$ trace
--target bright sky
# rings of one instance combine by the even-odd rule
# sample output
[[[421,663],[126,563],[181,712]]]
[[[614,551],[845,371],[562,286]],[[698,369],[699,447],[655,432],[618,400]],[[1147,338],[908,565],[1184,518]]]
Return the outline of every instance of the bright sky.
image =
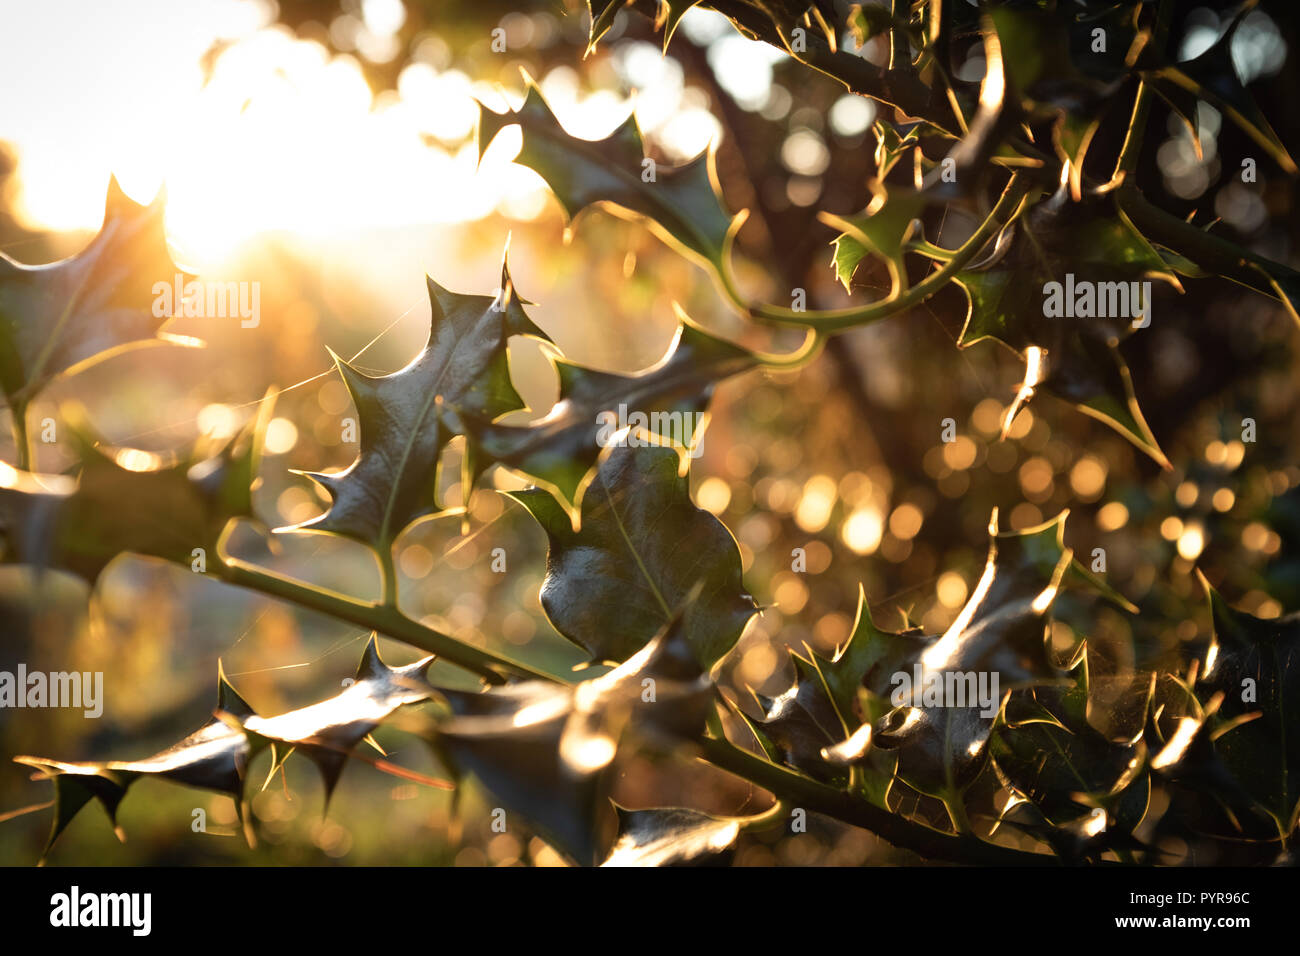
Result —
[[[537,216],[547,199],[539,178],[510,162],[518,143],[499,142],[476,171],[473,138],[477,97],[498,110],[508,105],[500,88],[418,61],[403,69],[396,92],[373,96],[356,61],[270,25],[268,10],[249,0],[123,0],[110,4],[74,0],[0,1],[0,90],[0,137],[18,149],[19,164],[16,214],[28,226],[60,230],[97,228],[102,220],[105,186],[112,171],[132,197],[146,202],[164,181],[168,191],[167,231],[182,261],[195,267],[216,266],[252,234],[277,230],[315,237],[360,227],[473,220],[498,210],[521,220]],[[639,121],[670,153],[685,159],[707,147],[718,126],[683,86],[678,67],[641,43],[620,58],[620,72],[643,91],[635,101]],[[558,68],[540,82],[561,120],[576,136],[597,137],[610,132],[630,105],[612,92],[584,95],[571,68]],[[237,40],[219,58],[211,81],[205,88],[199,62],[214,40]],[[401,24],[390,0],[366,0],[384,7],[381,22]]]

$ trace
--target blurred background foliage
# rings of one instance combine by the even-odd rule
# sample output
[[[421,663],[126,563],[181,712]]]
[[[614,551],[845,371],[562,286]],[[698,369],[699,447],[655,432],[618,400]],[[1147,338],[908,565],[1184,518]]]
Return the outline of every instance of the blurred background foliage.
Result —
[[[169,330],[204,338],[207,349],[130,352],[56,384],[33,407],[36,422],[75,399],[110,442],[160,451],[239,428],[269,385],[281,387],[256,502],[267,525],[288,525],[318,515],[325,503],[310,482],[288,471],[345,468],[356,452],[341,436],[354,410],[324,347],[375,375],[402,367],[424,342],[428,319],[423,273],[460,293],[492,291],[508,234],[512,275],[534,318],[573,360],[621,372],[647,367],[664,353],[675,327],[673,302],[711,330],[763,347],[791,346],[740,321],[705,275],[639,227],[596,209],[567,233],[559,206],[532,172],[508,164],[518,141],[504,135],[475,171],[475,96],[496,109],[523,99],[521,68],[536,78],[571,133],[597,138],[635,107],[652,155],[672,165],[716,143],[718,173],[729,208],[752,210],[739,239],[738,269],[746,291],[777,303],[804,287],[810,308],[834,308],[889,289],[884,269],[859,271],[852,299],[836,284],[821,210],[847,215],[863,207],[874,166],[872,122],[895,116],[735,32],[722,16],[699,7],[685,17],[665,57],[650,19],[625,8],[597,50],[584,58],[589,18],[581,0],[529,4],[494,0],[292,0],[193,6],[188,27],[162,14],[138,37],[156,4],[104,9],[92,42],[72,38],[56,9],[8,8],[0,59],[27,76],[0,121],[0,249],[27,263],[73,254],[97,227],[110,170],[142,201],[166,178],[174,258],[210,278],[260,282],[261,324],[246,330],[234,319],[180,319]],[[892,627],[905,615],[933,634],[950,624],[983,569],[990,509],[999,508],[1004,528],[1027,528],[1070,508],[1065,540],[1084,559],[1105,548],[1108,580],[1147,613],[1131,617],[1061,599],[1061,623],[1112,649],[1116,669],[1165,660],[1209,640],[1209,617],[1195,567],[1233,604],[1263,618],[1300,607],[1300,389],[1293,322],[1278,305],[1223,280],[1189,282],[1185,296],[1158,286],[1151,327],[1123,343],[1142,409],[1175,470],[1165,472],[1105,426],[1044,395],[997,436],[1022,374],[1019,361],[993,343],[954,349],[967,304],[955,286],[904,316],[836,338],[817,362],[795,373],[754,373],[720,386],[692,484],[695,501],[724,520],[739,541],[749,588],[764,608],[723,668],[730,684],[778,694],[792,679],[784,645],[830,652],[849,635],[860,582],[877,621]],[[107,706],[97,722],[74,710],[0,711],[0,752],[94,757],[143,755],[199,725],[212,711],[218,656],[238,689],[263,714],[319,700],[353,672],[366,635],[358,629],[154,562],[122,557],[110,567],[88,605],[83,584],[57,575],[38,609],[15,568],[0,569],[0,669],[103,671]],[[252,801],[261,844],[245,848],[228,799],[145,780],[121,816],[130,841],[119,845],[98,808],[77,819],[50,862],[489,865],[560,862],[553,851],[522,833],[493,834],[481,791],[452,796],[356,766],[348,770],[325,819],[315,771],[295,762]],[[557,669],[576,665],[582,654],[556,635],[539,608],[545,539],[530,517],[502,496],[480,489],[469,502],[468,534],[455,517],[420,522],[397,545],[403,609],[462,640]],[[1202,104],[1200,157],[1184,127],[1157,101],[1137,177],[1148,197],[1176,214],[1219,218],[1215,230],[1281,262],[1296,261],[1295,188],[1239,130]],[[1296,26],[1286,3],[1264,4],[1247,18],[1232,47],[1236,67],[1285,144],[1298,144]],[[353,595],[374,596],[379,580],[372,556],[362,546],[321,536],[277,536],[268,548],[250,527],[235,536],[236,553]],[[761,809],[767,797],[704,765],[667,771],[642,757],[618,781],[623,805],[689,805],[731,815]],[[778,831],[742,836],[738,864],[880,863],[910,859],[863,831],[813,817],[808,837],[789,841]],[[516,339],[510,353],[521,395],[540,413],[558,388],[536,343]],[[1180,3],[1171,30],[1185,59],[1216,38],[1229,5]],[[0,863],[27,864],[39,857],[49,817],[33,812],[0,824]],[[48,799],[25,767],[0,762],[0,813]],[[388,727],[376,734],[396,761],[426,774],[440,771],[419,744]],[[69,446],[41,444],[38,469],[55,472],[72,462]],[[1114,154],[1126,116],[1102,125],[1096,148]],[[983,68],[974,36],[962,77],[976,79]],[[507,549],[508,574],[489,571],[494,547]],[[888,55],[882,38],[857,51],[879,63]],[[414,651],[384,641],[389,660],[414,660]],[[1244,157],[1258,159],[1257,183],[1238,176]],[[190,829],[194,808],[207,811],[208,833]],[[805,550],[807,573],[791,571],[793,549]],[[1255,442],[1243,442],[1242,419],[1256,420]],[[948,417],[959,437],[940,441]]]

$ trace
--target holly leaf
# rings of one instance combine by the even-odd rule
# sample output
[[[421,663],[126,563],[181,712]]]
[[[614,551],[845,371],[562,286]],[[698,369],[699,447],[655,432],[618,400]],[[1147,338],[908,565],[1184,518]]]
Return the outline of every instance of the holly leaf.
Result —
[[[1086,663],[1080,667],[1074,684],[1066,689],[1041,687],[1024,691],[1053,716],[1054,721],[1038,720],[999,724],[994,731],[991,752],[1000,779],[1030,800],[1054,826],[1068,824],[1086,818],[1097,819],[1096,809],[1112,800],[1137,779],[1145,762],[1146,744],[1140,739],[1131,744],[1112,743],[1085,720],[1088,692]],[[1106,829],[1104,809],[1100,818],[1101,829]]]
[[[1099,15],[1071,14],[1067,7],[1045,10],[1013,6],[993,6],[987,11],[1000,43],[1011,94],[1024,100],[1028,108],[1042,115],[1058,112],[1095,118],[1128,74],[1127,61],[1135,44],[1142,45],[1136,25],[1140,4],[1115,4]],[[1102,30],[1100,51],[1094,30]]]
[[[847,291],[851,291],[850,282],[861,260],[869,252],[881,259],[888,271],[891,283],[891,297],[906,291],[908,281],[904,257],[904,246],[927,202],[925,195],[920,192],[888,187],[878,180],[872,183],[873,198],[862,214],[847,219],[824,212],[819,218],[830,226],[843,230],[835,241],[834,267],[837,276]]]
[[[1058,671],[1049,656],[1046,641],[1049,612],[1072,560],[1072,552],[1063,546],[1059,527],[1065,516],[1022,532],[998,533],[996,508],[989,521],[990,545],[984,573],[951,626],[889,680],[895,685],[889,697],[895,708],[875,723],[873,745],[898,752],[898,777],[920,792],[951,800],[974,781],[987,762],[988,743],[1001,698],[1009,684],[1054,680]],[[981,699],[995,693],[999,699]]]
[[[429,699],[434,689],[424,678],[433,657],[392,669],[380,659],[373,633],[353,682],[339,694],[327,700],[273,717],[260,717],[234,689],[219,664],[218,701],[214,719],[178,743],[144,760],[67,763],[41,757],[19,756],[14,761],[35,768],[55,785],[55,818],[45,853],[81,809],[91,798],[99,800],[116,827],[116,811],[131,784],[143,775],[154,775],[178,784],[230,794],[243,818],[244,782],[249,761],[269,745],[275,755],[272,772],[295,750],[300,750],[316,763],[324,778],[327,803],[352,748],[402,706]]]
[[[702,0],[660,0],[658,13],[655,20],[655,27],[663,31],[663,42],[662,49],[666,52],[668,47],[683,16],[692,8],[699,4]]]
[[[1047,844],[1067,864],[1076,865],[1090,859],[1095,860],[1108,850],[1144,848],[1140,842],[1132,838],[1131,831],[1113,824],[1104,808],[1098,807],[1083,815],[1063,823],[1054,824],[1025,796],[1012,789],[991,831],[995,833],[1000,826],[1008,826],[1027,834]],[[1141,786],[1135,785],[1125,790],[1141,793]],[[1141,780],[1149,779],[1144,775]]]
[[[376,636],[371,634],[354,680],[337,695],[315,704],[272,717],[263,717],[250,713],[239,718],[240,725],[251,735],[277,745],[277,766],[293,751],[300,751],[318,767],[323,779],[327,806],[349,756],[355,747],[400,707],[429,699],[434,689],[427,681],[427,672],[434,659],[432,655],[408,665],[390,667],[379,656]]]
[[[873,129],[876,140],[876,145],[873,156],[877,179],[884,180],[903,157],[921,146],[921,137],[929,132],[937,132],[935,128],[922,121],[915,121],[903,123],[892,123],[886,120],[875,123]]]
[[[243,732],[215,717],[206,724],[176,744],[140,761],[114,761],[71,763],[30,756],[16,756],[14,762],[34,768],[54,785],[54,818],[42,859],[83,806],[92,799],[99,800],[121,840],[125,838],[116,822],[117,810],[131,784],[142,776],[152,775],[188,786],[226,794],[234,798],[241,819],[245,813],[243,799],[245,773],[251,754],[249,741]],[[242,717],[253,713],[219,669],[217,711]]]
[[[303,530],[341,534],[383,551],[410,522],[441,510],[436,498],[436,470],[441,453],[453,435],[438,410],[448,404],[489,421],[524,407],[509,378],[507,343],[510,336],[523,335],[550,341],[524,312],[503,259],[501,289],[496,297],[451,293],[429,278],[427,282],[432,310],[432,324],[427,344],[411,363],[390,375],[372,378],[335,356],[336,365],[357,407],[360,427],[360,449],[357,459],[343,472],[309,474],[332,498],[326,513],[282,531]]]
[[[1288,173],[1294,175],[1298,172],[1297,166],[1239,77],[1231,53],[1233,37],[1246,16],[1257,4],[1250,2],[1243,5],[1227,27],[1209,47],[1192,59],[1176,64],[1164,64],[1150,72],[1156,89],[1185,116],[1194,116],[1196,111],[1183,105],[1187,92],[1205,101],[1229,118]]]
[[[104,223],[99,233],[81,253],[58,262],[36,266],[22,265],[0,252],[0,385],[15,415],[20,414],[34,396],[58,375],[74,372],[128,348],[164,343],[194,345],[197,340],[158,334],[170,315],[156,314],[154,283],[185,274],[173,263],[167,251],[163,222],[164,201],[161,194],[147,207],[129,200],[113,178],[109,184]]]
[[[694,865],[725,865],[741,829],[743,818],[718,817],[695,810],[677,807],[630,810],[616,805],[618,820],[618,837],[602,867],[652,867]]]
[[[970,784],[984,767],[989,736],[1006,683],[1030,684],[1056,678],[1057,668],[1047,653],[1046,638],[1049,611],[1061,586],[1083,586],[1131,610],[1133,606],[1079,564],[1064,543],[1065,512],[1038,526],[1018,532],[998,533],[996,509],[990,521],[990,548],[984,572],[952,626],[941,636],[924,638],[916,628],[899,633],[884,632],[873,623],[860,592],[858,618],[851,638],[830,662],[814,654],[814,661],[839,712],[851,730],[850,713],[860,684],[876,698],[887,698],[894,707],[876,719],[872,728],[838,744],[831,754],[836,762],[860,766],[873,748],[897,753],[898,776],[919,792],[949,798]],[[965,697],[946,699],[947,687],[964,687]],[[985,701],[973,698],[984,691],[998,696]]]
[[[1063,546],[1062,529],[1064,514],[1041,525],[1016,532],[998,532],[998,511],[994,508],[989,524],[990,543],[985,568],[969,599],[947,631],[925,649],[917,661],[925,671],[944,672],[996,671],[1004,682],[1032,682],[1056,677],[1056,669],[1047,652],[1046,631],[1050,610],[1073,559],[1073,551]]]
[[[865,687],[878,697],[887,697],[891,686],[890,676],[899,670],[910,669],[912,663],[928,644],[919,628],[896,632],[885,631],[875,624],[866,601],[865,591],[860,584],[855,624],[849,638],[830,660],[813,652],[815,662],[837,711],[850,730],[855,722],[854,707],[860,688]]]
[[[833,240],[834,251],[832,259],[832,267],[838,280],[848,293],[852,291],[852,279],[861,261],[868,255],[870,250],[867,245],[850,232],[843,232]]]
[[[897,752],[896,776],[918,792],[948,801],[955,799],[977,778],[987,762],[991,720],[982,717],[976,707],[939,708],[904,705],[890,711],[873,726],[872,741],[877,748]]]
[[[535,171],[548,184],[570,221],[589,205],[606,202],[615,212],[650,220],[651,228],[664,242],[691,258],[720,272],[731,243],[732,217],[724,210],[710,151],[678,168],[663,168],[645,156],[644,141],[633,114],[604,139],[593,141],[573,137],[563,128],[535,84],[529,81],[525,101],[519,110],[500,114],[480,105],[478,140],[480,158],[501,129],[517,124],[522,130],[522,145],[515,161]]]
[[[477,469],[497,462],[522,472],[552,490],[575,519],[602,449],[612,445],[624,427],[632,427],[625,441],[634,446],[652,436],[656,442],[697,450],[705,421],[705,412],[716,381],[752,369],[757,362],[752,352],[709,334],[681,314],[678,332],[664,357],[650,368],[633,376],[604,372],[552,356],[560,384],[559,401],[545,417],[526,426],[497,425],[468,418],[460,408],[447,408],[443,414],[468,436]]]
[[[683,615],[679,613],[638,653],[606,675],[569,687],[534,680],[477,694],[444,690],[455,715],[437,728],[437,743],[459,773],[473,773],[505,810],[521,815],[542,837],[575,862],[588,866],[606,858],[614,838],[609,793],[617,755],[627,734],[655,747],[676,747],[700,734],[715,693],[686,642]]]
[[[587,651],[595,661],[623,661],[643,647],[667,622],[698,582],[699,598],[689,606],[683,626],[685,639],[701,666],[710,666],[734,646],[756,606],[743,587],[740,553],[728,529],[710,513],[695,506],[690,499],[688,478],[679,471],[681,458],[673,448],[615,447],[600,465],[582,505],[580,529],[575,530],[566,511],[546,492],[536,488],[510,493],[540,523],[549,541],[546,576],[541,589],[542,606],[549,620],[562,635]]]
[[[1214,749],[1244,790],[1276,820],[1281,834],[1293,832],[1300,817],[1300,739],[1289,732],[1300,709],[1300,613],[1267,621],[1233,608],[1201,577],[1212,610],[1213,640],[1197,690],[1224,696],[1216,715]]]
[[[1011,99],[1020,103],[1032,119],[1056,116],[1051,138],[1058,157],[1069,165],[1069,187],[1075,202],[1082,198],[1082,172],[1085,156],[1106,111],[1129,74],[1129,63],[1146,44],[1147,34],[1136,29],[1140,4],[1115,4],[1099,13],[1070,11],[1063,7],[1045,10],[1006,6],[990,7],[988,15],[996,30],[1006,68],[1006,76]]]
[[[255,518],[251,497],[261,456],[262,437],[275,403],[270,395],[261,403],[258,416],[241,432],[214,453],[205,452],[206,439],[179,455],[163,456],[140,450],[107,446],[97,438],[82,409],[74,405],[65,406],[62,413],[81,458],[76,479],[14,472],[7,483],[0,474],[0,535],[5,560],[39,567],[58,567],[80,575],[92,583],[117,555],[128,552],[191,565],[197,548],[215,557],[217,542],[229,521],[238,517]]]
[[[845,738],[846,728],[831,700],[829,691],[814,663],[787,648],[795,671],[795,680],[786,691],[773,699],[754,692],[763,715],[757,726],[773,745],[776,759],[817,779],[830,780],[844,774],[838,765],[827,761],[822,752]]]
[[[590,17],[589,39],[586,54],[593,52],[598,42],[610,28],[619,11],[628,4],[631,0],[586,0]]]
[[[1075,405],[1079,410],[1107,424],[1165,467],[1170,467],[1138,406],[1127,367],[1118,351],[1118,343],[1133,331],[1137,317],[1150,322],[1150,302],[1140,308],[1133,297],[1134,284],[1162,280],[1182,291],[1177,278],[1109,196],[1087,196],[1080,202],[1066,202],[1063,192],[1036,204],[1022,217],[1006,254],[987,270],[961,270],[955,278],[968,294],[970,306],[958,344],[962,349],[987,338],[997,340],[1026,358],[1026,380],[1006,420],[1008,425],[1017,409],[1040,387]],[[1145,299],[1145,286],[1138,285],[1137,299]]]
[[[1278,820],[1265,811],[1230,770],[1215,743],[1215,739],[1256,715],[1244,715],[1216,724],[1214,717],[1225,698],[1216,693],[1203,708],[1189,687],[1173,675],[1161,675],[1148,729],[1153,753],[1149,763],[1151,771],[1163,781],[1170,796],[1169,809],[1159,822],[1157,836],[1164,831],[1192,830],[1227,840],[1251,839],[1264,841],[1278,836]]]

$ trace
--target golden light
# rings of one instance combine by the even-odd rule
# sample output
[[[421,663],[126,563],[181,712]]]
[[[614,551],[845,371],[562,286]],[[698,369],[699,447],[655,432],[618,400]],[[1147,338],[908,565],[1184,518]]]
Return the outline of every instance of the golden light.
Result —
[[[698,506],[716,515],[720,515],[726,511],[731,499],[731,489],[727,482],[717,477],[709,477],[700,483],[696,491],[696,501]]]
[[[610,736],[601,734],[577,738],[573,741],[567,733],[561,740],[561,757],[568,766],[579,772],[594,772],[608,765],[613,759],[617,750],[617,742]]]
[[[1096,500],[1103,493],[1107,474],[1106,464],[1100,459],[1090,454],[1079,459],[1071,470],[1069,478],[1071,487],[1077,496],[1086,501]]]
[[[903,541],[911,540],[920,530],[923,524],[924,516],[920,508],[910,503],[904,503],[895,508],[889,518],[889,529],[896,538]]]
[[[114,457],[116,464],[125,470],[135,472],[145,472],[157,470],[163,466],[163,459],[158,455],[139,449],[125,448],[117,451]]]
[[[995,573],[994,559],[990,556],[969,601],[941,638],[927,649],[921,656],[922,667],[933,670],[938,670],[945,666],[957,644],[962,640],[964,632],[991,587]],[[996,533],[996,526],[991,523],[991,532]]]
[[[806,605],[809,595],[807,586],[799,575],[791,572],[783,572],[778,576],[773,589],[773,596],[778,606],[784,613],[793,615],[799,613]]]
[[[1008,517],[1010,529],[1020,530],[1037,526],[1043,522],[1042,511],[1030,502],[1020,502],[1010,513]]]
[[[937,583],[936,593],[940,602],[946,607],[955,609],[960,607],[966,599],[968,589],[965,581],[960,574],[954,571],[949,571],[942,574]]]
[[[1039,614],[1045,613],[1052,603],[1058,591],[1057,586],[1053,585],[1040,592],[1031,603],[1032,610]]]
[[[1026,407],[1022,407],[1007,428],[1006,433],[1007,437],[1015,439],[1023,439],[1032,429],[1035,419],[1032,411]]]
[[[21,223],[31,229],[96,230],[102,221],[105,186],[111,171],[132,198],[146,203],[164,185],[167,196],[166,229],[178,262],[201,273],[220,270],[253,238],[268,233],[319,239],[363,228],[474,221],[499,210],[523,220],[537,217],[551,200],[539,176],[510,162],[518,148],[519,130],[506,129],[479,163],[473,137],[479,100],[499,110],[522,102],[522,83],[508,91],[417,60],[402,69],[394,90],[375,96],[358,61],[272,24],[273,6],[217,1],[179,26],[173,16],[143,17],[129,34],[110,4],[79,12],[79,29],[70,35],[55,3],[29,13],[24,47],[0,40],[0,80],[7,89],[41,88],[46,108],[36,109],[34,96],[7,96],[0,105],[0,125],[19,153],[14,209]],[[676,162],[700,152],[717,134],[717,123],[681,90],[652,88],[634,103],[644,127]],[[539,81],[561,122],[578,137],[606,136],[634,106],[633,101],[605,90],[588,94],[578,88],[572,70],[556,69]],[[217,40],[227,44],[212,60],[205,83],[203,59]],[[49,103],[65,104],[59,124],[49,123]],[[35,51],[60,48],[60,58],[42,57]],[[93,66],[98,83],[83,82]]]
[[[1019,477],[1020,483],[1026,495],[1036,500],[1040,500],[1050,495],[1053,489],[1053,469],[1051,463],[1044,457],[1034,457],[1026,461],[1019,470]]]
[[[1150,765],[1152,769],[1159,770],[1175,764],[1180,761],[1186,752],[1200,727],[1200,723],[1196,719],[1189,717],[1182,717],[1179,721],[1177,727],[1165,745],[1157,755],[1151,759]]]
[[[841,528],[841,539],[851,550],[860,555],[871,554],[879,547],[883,533],[883,522],[881,514],[872,507],[864,507],[852,512]]]
[[[774,480],[769,478],[761,480],[755,489],[756,493],[762,496],[769,510],[778,513],[787,513],[793,510],[800,499],[800,486],[794,481],[784,478]]]
[[[1273,598],[1267,598],[1261,602],[1255,610],[1254,615],[1259,618],[1268,620],[1275,619],[1281,616],[1283,610],[1281,604]]]
[[[1102,531],[1113,531],[1118,530],[1127,524],[1130,515],[1127,508],[1122,502],[1109,502],[1100,509],[1097,514],[1097,523]]]
[[[284,490],[276,500],[276,510],[286,524],[296,524],[307,520],[320,513],[322,509],[320,504],[305,487],[293,485]]]
[[[414,580],[422,579],[428,575],[434,566],[434,558],[429,549],[419,544],[412,544],[401,550],[399,558],[399,566],[403,574],[408,578]]]
[[[776,652],[768,642],[764,641],[756,643],[744,653],[739,669],[741,681],[751,686],[759,686],[771,676],[775,670],[778,662]]]
[[[817,475],[806,483],[794,516],[796,524],[805,532],[814,533],[821,531],[825,527],[829,520],[836,501],[837,487],[835,480],[826,475]]]
[[[268,425],[264,438],[264,449],[267,454],[283,454],[293,449],[298,439],[298,429],[291,419],[276,416]]]
[[[977,446],[968,436],[958,436],[951,442],[945,443],[943,447],[943,461],[951,468],[955,470],[964,470],[970,467],[974,463],[977,453]]]
[[[1242,543],[1250,550],[1259,551],[1264,550],[1271,530],[1264,524],[1256,521],[1246,525],[1241,534]]]
[[[238,431],[241,424],[239,414],[230,406],[219,403],[211,403],[202,408],[197,417],[197,425],[200,432],[213,438],[218,439],[228,438],[232,436]]]
[[[1176,548],[1181,557],[1189,561],[1195,560],[1201,553],[1205,545],[1205,539],[1203,530],[1199,523],[1190,523],[1183,531],[1178,538]]]
[[[999,434],[1003,407],[998,400],[991,398],[985,398],[978,403],[972,411],[971,422],[974,428],[986,436],[990,437]]]
[[[851,631],[852,621],[847,615],[837,612],[822,616],[814,626],[813,633],[815,642],[824,649],[831,650],[841,645],[848,637]]]

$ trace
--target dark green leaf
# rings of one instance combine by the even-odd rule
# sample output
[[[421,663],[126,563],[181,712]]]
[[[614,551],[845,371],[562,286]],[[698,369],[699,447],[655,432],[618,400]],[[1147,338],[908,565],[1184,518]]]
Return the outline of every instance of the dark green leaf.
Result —
[[[971,305],[958,345],[964,348],[989,337],[1003,343],[1027,359],[1026,381],[1011,413],[1040,387],[1076,405],[1081,411],[1110,425],[1161,464],[1168,465],[1137,404],[1127,368],[1117,349],[1119,341],[1132,332],[1137,310],[1129,296],[1132,282],[1162,280],[1182,290],[1166,263],[1133,227],[1110,196],[1088,196],[1081,202],[1067,202],[1063,191],[1050,200],[1038,202],[1021,218],[1007,254],[986,270],[962,270],[955,278],[967,291]],[[1080,303],[1086,287],[1093,299],[1093,316],[1045,315],[1048,283],[1057,283],[1062,306]]]
[[[559,400],[547,416],[526,426],[494,425],[467,417],[460,408],[448,408],[444,415],[467,434],[481,468],[497,462],[515,468],[552,490],[575,516],[602,449],[611,445],[624,423],[634,426],[627,443],[644,441],[647,434],[684,448],[699,445],[705,413],[715,382],[755,367],[754,354],[709,334],[682,315],[678,333],[665,356],[653,367],[632,376],[594,370],[556,357],[551,359],[560,380]]]
[[[499,114],[481,107],[478,139],[480,157],[502,128],[516,123],[522,129],[522,146],[515,161],[534,170],[546,181],[570,220],[590,204],[605,202],[620,210],[648,218],[656,235],[676,248],[720,272],[730,243],[731,217],[723,208],[709,152],[681,167],[661,168],[645,157],[644,144],[633,115],[604,139],[596,141],[574,138],[563,129],[537,87],[530,82],[525,102],[518,111]]]
[[[1046,638],[1049,611],[1072,560],[1072,552],[1063,545],[1062,515],[1034,529],[998,534],[996,509],[990,521],[990,547],[983,575],[950,628],[889,679],[896,684],[890,698],[896,708],[875,723],[874,745],[899,752],[898,776],[919,792],[950,798],[974,781],[986,762],[988,741],[1000,700],[972,701],[971,693],[986,693],[1004,695],[1012,684],[1054,679],[1057,671],[1047,651]],[[943,686],[945,698],[951,677],[953,692],[960,692],[965,699],[943,699],[936,707],[927,688]]]
[[[1027,798],[1013,789],[994,826],[994,832],[1000,826],[1009,826],[1043,841],[1067,864],[1077,864],[1089,859],[1096,859],[1107,850],[1143,848],[1141,844],[1132,838],[1130,829],[1113,825],[1104,808],[1096,807],[1086,814],[1055,825]],[[1142,786],[1136,784],[1124,792],[1146,793]]]
[[[907,278],[903,246],[913,229],[913,223],[920,215],[926,203],[925,194],[912,190],[888,189],[877,180],[873,185],[874,198],[863,213],[846,219],[826,214],[821,215],[822,220],[844,232],[835,240],[834,266],[838,278],[847,290],[861,259],[869,252],[880,258],[889,270],[892,295],[906,290]]]
[[[1224,113],[1274,159],[1283,170],[1293,175],[1298,171],[1294,161],[1238,76],[1231,54],[1232,41],[1237,29],[1255,4],[1247,2],[1212,45],[1194,58],[1176,65],[1164,65],[1153,73],[1155,85],[1174,104],[1183,104],[1182,92],[1191,93]],[[1179,111],[1183,113],[1193,113],[1184,106]]]
[[[518,813],[549,842],[575,862],[589,866],[604,858],[614,838],[608,795],[616,756],[627,732],[653,746],[671,748],[700,734],[713,700],[712,684],[702,673],[686,643],[683,616],[679,613],[641,651],[610,673],[571,687],[531,681],[478,694],[444,691],[457,715],[438,727],[438,743],[460,772],[472,772],[509,813]]]
[[[814,654],[814,659],[824,680],[836,709],[851,730],[856,720],[854,709],[859,689],[865,685],[877,697],[888,697],[891,686],[890,675],[900,670],[910,670],[912,663],[928,644],[919,628],[898,632],[884,631],[876,626],[866,601],[865,592],[860,585],[856,620],[849,639],[830,660]]]
[[[336,474],[310,474],[333,499],[328,512],[287,530],[312,530],[346,535],[381,550],[389,545],[408,523],[440,509],[435,497],[437,464],[441,453],[453,434],[440,414],[441,407],[454,404],[464,413],[490,421],[524,406],[510,380],[507,353],[508,337],[521,334],[547,340],[524,312],[503,261],[501,287],[497,297],[452,294],[429,278],[428,286],[433,318],[428,342],[419,355],[403,369],[379,378],[367,376],[336,357],[337,366],[356,404],[360,421],[360,449],[358,457],[347,470]]]
[[[733,647],[756,608],[742,581],[740,553],[728,529],[712,515],[691,502],[687,477],[679,473],[681,459],[674,449],[652,447],[614,447],[599,467],[582,506],[580,530],[575,531],[568,515],[550,494],[535,488],[512,494],[540,523],[549,540],[547,571],[541,590],[542,606],[555,629],[599,660],[620,661],[642,648],[667,621],[698,582],[702,591],[687,613],[683,633],[699,663],[708,667]]]
[[[392,668],[379,657],[376,638],[371,635],[354,681],[334,697],[275,717],[245,716],[239,721],[246,732],[284,748],[300,751],[317,765],[323,778],[327,805],[349,755],[358,744],[400,707],[427,700],[434,690],[425,677],[434,658],[430,656],[408,665]]]
[[[776,758],[783,763],[819,779],[826,780],[842,775],[842,771],[823,756],[822,751],[844,739],[848,731],[831,701],[830,693],[814,663],[789,650],[789,655],[795,671],[795,678],[790,688],[774,699],[754,693],[764,715],[757,726],[774,746]]]
[[[1132,745],[1110,742],[1084,719],[1088,695],[1086,663],[1080,666],[1074,685],[1066,689],[1041,687],[1021,692],[1030,695],[1054,717],[1055,721],[1035,720],[1016,724],[1001,723],[995,728],[991,748],[995,767],[1003,781],[1024,795],[1055,825],[1078,821],[1133,783],[1144,765],[1146,746],[1140,739]]]
[[[45,855],[82,807],[92,798],[99,800],[116,828],[117,809],[131,784],[143,775],[155,775],[176,783],[227,794],[234,798],[242,816],[245,771],[251,755],[249,740],[243,732],[215,717],[202,727],[173,746],[143,760],[69,763],[28,756],[14,757],[15,762],[35,768],[53,782],[55,790],[55,816],[45,850]],[[241,718],[253,712],[221,673],[219,677],[217,710]]]
[[[163,200],[161,193],[150,206],[144,207],[127,198],[113,178],[109,185],[104,225],[89,246],[76,256],[44,266],[26,266],[0,253],[0,386],[13,409],[20,410],[55,376],[76,370],[125,348],[158,343],[193,344],[193,340],[157,335],[159,329],[171,315],[155,315],[155,284],[162,282],[171,287],[177,274],[188,279],[168,256],[163,224]]]
[[[1242,787],[1276,819],[1283,834],[1295,829],[1300,809],[1300,735],[1293,733],[1296,714],[1300,713],[1300,613],[1268,621],[1229,607],[1208,583],[1204,582],[1213,614],[1214,639],[1198,689],[1224,695],[1215,723],[1218,730],[1226,723],[1243,721],[1214,740],[1214,748]],[[1260,715],[1254,719],[1242,720],[1252,714]]]

